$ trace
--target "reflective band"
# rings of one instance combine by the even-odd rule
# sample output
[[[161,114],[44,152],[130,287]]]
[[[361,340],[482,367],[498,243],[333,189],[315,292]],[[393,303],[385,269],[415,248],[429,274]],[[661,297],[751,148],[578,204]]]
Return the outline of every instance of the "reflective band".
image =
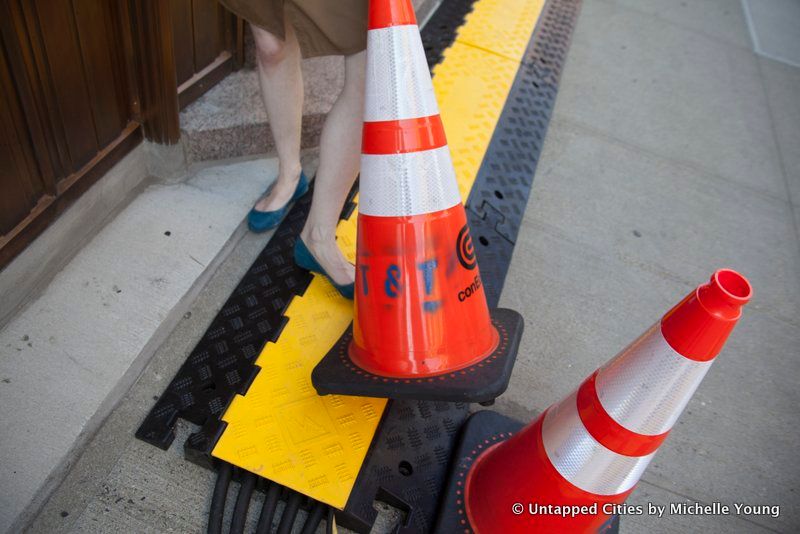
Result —
[[[389,155],[362,155],[359,191],[359,212],[367,215],[382,216],[401,216],[416,215],[441,211],[457,205],[461,201],[448,146],[432,150]]]
[[[614,420],[605,410],[597,395],[596,386],[596,380],[597,372],[594,372],[579,388],[577,394],[577,407],[582,422],[589,433],[599,442],[608,449],[627,456],[642,456],[654,452],[666,438],[668,432],[657,435],[646,435],[633,432],[627,429]]]
[[[670,430],[704,377],[713,361],[701,362],[685,358],[673,350],[665,340],[657,323],[598,371],[596,382],[597,393],[603,407],[612,418],[628,430],[641,434],[654,435],[661,434]]]
[[[425,117],[440,114],[434,92],[430,72],[426,61],[418,27],[414,25],[407,25],[368,31],[368,42],[364,121],[371,122]]]
[[[542,428],[542,437],[545,450],[552,465],[565,479],[578,488],[596,495],[618,495],[631,489],[638,481],[655,453],[639,457],[631,457],[618,454],[604,447],[588,433],[580,419],[577,408],[575,391],[570,396],[548,410],[544,417]]]
[[[393,121],[373,122],[365,122],[363,128],[362,154],[392,154],[428,150],[445,146],[447,142],[443,126],[439,114],[429,117]]]

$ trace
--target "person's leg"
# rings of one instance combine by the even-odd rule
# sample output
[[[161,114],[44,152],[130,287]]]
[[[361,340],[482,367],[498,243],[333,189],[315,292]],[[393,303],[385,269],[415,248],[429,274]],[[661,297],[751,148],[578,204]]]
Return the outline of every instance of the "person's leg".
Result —
[[[291,24],[287,21],[285,25],[286,31],[285,41],[259,27],[251,26],[256,46],[257,65],[262,97],[266,108],[279,159],[279,173],[275,184],[270,193],[259,200],[255,207],[258,211],[271,211],[281,208],[289,201],[295,190],[301,170],[300,155],[303,94],[300,47]]]
[[[307,221],[300,236],[321,265],[336,283],[345,284],[354,282],[354,266],[347,261],[335,243],[335,231],[340,213],[347,195],[358,173],[360,161],[361,134],[363,118],[364,83],[366,52],[345,57],[345,83],[342,91],[327,117],[322,131],[320,145],[320,163],[316,177],[312,203]]]

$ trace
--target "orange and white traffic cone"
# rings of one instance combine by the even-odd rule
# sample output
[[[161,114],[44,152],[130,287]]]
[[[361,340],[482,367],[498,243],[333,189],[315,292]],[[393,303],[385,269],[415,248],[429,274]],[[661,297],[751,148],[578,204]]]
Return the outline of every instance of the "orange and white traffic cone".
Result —
[[[510,310],[489,310],[434,91],[414,13],[410,0],[374,0],[370,1],[365,104],[360,183],[354,321],[353,326],[314,371],[311,378],[318,392],[414,399],[489,402],[507,388],[522,328],[522,317]]]
[[[565,399],[546,410],[537,420],[518,432],[520,424],[491,412],[479,412],[478,422],[468,421],[457,453],[458,471],[451,476],[448,496],[439,519],[439,532],[597,532],[624,502],[699,385],[741,315],[741,310],[753,294],[747,279],[730,269],[714,272],[709,283],[699,286],[644,334],[588,378],[582,385]]]

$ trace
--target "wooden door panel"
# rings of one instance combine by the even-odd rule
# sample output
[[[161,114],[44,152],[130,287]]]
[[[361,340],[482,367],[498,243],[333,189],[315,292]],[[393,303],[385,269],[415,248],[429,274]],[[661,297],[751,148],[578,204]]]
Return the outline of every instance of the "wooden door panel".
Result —
[[[6,74],[0,94],[0,166],[0,269],[17,254],[71,203],[142,139],[138,113],[138,91],[131,52],[131,31],[126,2],[121,0],[3,0],[0,4],[0,53]]]
[[[221,8],[216,0],[192,0],[194,36],[194,50],[195,72],[199,72],[213,62],[223,50],[222,43],[222,33]]]
[[[39,36],[44,46],[45,57],[41,58],[43,78],[48,81],[49,89],[54,97],[56,109],[51,110],[51,119],[58,127],[68,150],[69,160],[63,164],[67,173],[79,169],[95,155],[99,150],[93,119],[90,98],[82,66],[82,57],[71,2],[62,0],[36,0],[33,4],[34,16],[39,29]],[[63,173],[59,179],[67,177]]]
[[[20,155],[21,149],[20,145],[12,139],[5,127],[6,116],[1,116],[0,125],[4,129],[0,134],[0,189],[2,193],[0,197],[0,237],[12,231],[18,223],[28,215],[36,204],[36,197],[29,194],[26,181],[29,174],[23,159]]]
[[[58,215],[144,137],[156,142],[173,143],[179,142],[179,108],[196,99],[243,61],[242,23],[213,0],[0,0],[0,191],[0,270]]]
[[[19,221],[27,217],[45,191],[41,178],[38,173],[28,137],[25,131],[21,108],[4,55],[0,53],[0,193],[0,236],[10,232]]]
[[[173,38],[173,43],[175,51],[177,78],[179,85],[190,79],[195,74],[194,53],[194,41],[192,0],[170,0],[170,10],[172,22]]]
[[[0,2],[0,40],[6,56],[7,66],[10,78],[9,82],[13,87],[19,100],[21,112],[26,119],[19,124],[25,123],[38,169],[45,189],[48,194],[55,194],[56,190],[55,177],[59,171],[61,161],[67,159],[61,157],[62,153],[66,156],[66,147],[58,145],[46,112],[50,107],[49,96],[42,92],[33,42],[34,38],[27,30],[26,16],[20,3],[14,1]],[[41,44],[36,40],[37,46]]]
[[[112,35],[113,29],[110,10],[105,8],[103,3],[92,0],[72,0],[81,53],[81,59],[92,110],[97,143],[98,147],[104,147],[115,139],[128,121],[128,112],[124,70],[113,59],[120,46],[119,41],[114,39]]]
[[[217,0],[170,0],[175,57],[178,74],[179,103],[182,109],[199,97],[228,74],[243,63],[244,57],[243,23],[219,4]]]

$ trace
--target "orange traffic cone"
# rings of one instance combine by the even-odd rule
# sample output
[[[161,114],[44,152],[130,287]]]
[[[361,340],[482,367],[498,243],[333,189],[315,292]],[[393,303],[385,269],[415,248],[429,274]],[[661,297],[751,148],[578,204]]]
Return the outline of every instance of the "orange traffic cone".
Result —
[[[489,311],[458,187],[414,12],[409,0],[371,0],[369,16],[366,95],[361,164],[354,321],[353,326],[314,371],[311,378],[318,392],[429,400],[490,402],[507,387],[522,328],[522,317],[510,310]]]
[[[713,274],[709,283],[699,286],[644,334],[588,378],[575,392],[543,413],[536,421],[518,432],[522,424],[490,412],[480,412],[467,422],[458,451],[456,472],[452,474],[437,530],[441,532],[597,532],[622,505],[692,396],[741,315],[741,310],[753,294],[747,279],[732,270],[720,270]]]

